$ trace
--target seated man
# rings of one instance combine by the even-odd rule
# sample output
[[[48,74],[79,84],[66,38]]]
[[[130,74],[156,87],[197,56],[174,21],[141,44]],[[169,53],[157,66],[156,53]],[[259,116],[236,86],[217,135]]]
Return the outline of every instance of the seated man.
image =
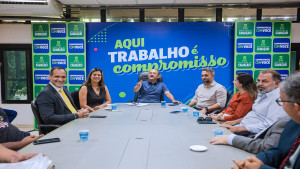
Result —
[[[78,118],[83,118],[89,116],[89,111],[85,109],[77,110],[72,98],[67,90],[63,87],[66,81],[66,70],[61,67],[53,67],[50,72],[49,78],[50,80],[49,84],[41,91],[37,97],[36,101],[38,110],[43,121],[47,124],[64,124]]]
[[[228,144],[238,148],[254,154],[259,154],[257,153],[263,152],[273,147],[277,144],[278,144],[280,136],[283,130],[287,123],[290,119],[289,117],[285,117],[281,119],[280,119],[275,123],[263,132],[259,134],[256,138],[252,138],[239,135],[232,134],[230,135],[221,135],[214,137],[210,140],[210,143],[215,144]]]
[[[193,106],[196,105],[196,108],[201,109],[201,113],[206,114],[213,111],[214,110],[222,108],[226,106],[227,95],[227,91],[224,86],[221,85],[215,81],[214,82],[215,71],[211,68],[203,68],[202,71],[202,79],[204,83],[204,84],[199,85],[196,91],[195,90],[195,95],[189,104],[189,106]]]
[[[34,136],[27,132],[21,131],[16,127],[8,122],[8,119],[6,115],[2,109],[0,107],[0,143],[7,148],[16,150],[22,148],[36,140],[43,136],[44,135]]]
[[[268,128],[273,124],[279,119],[283,117],[287,116],[282,107],[277,104],[276,100],[279,96],[279,86],[281,77],[279,73],[273,70],[264,70],[260,72],[260,73],[257,79],[257,85],[259,92],[258,96],[254,103],[252,107],[252,111],[249,112],[240,122],[240,124],[233,126],[235,122],[238,123],[238,120],[234,122],[228,122],[232,124],[229,124],[226,122],[220,125],[220,126],[228,128],[231,132],[236,133],[250,133],[259,135],[261,131],[262,132]]]
[[[249,168],[253,169],[262,168],[277,168],[284,169],[282,168],[296,169],[300,169],[300,125],[300,73],[296,73],[287,78],[280,86],[280,97],[276,100],[279,105],[282,106],[286,113],[293,119],[288,122],[281,135],[278,145],[271,149],[265,152],[260,153],[255,157],[250,157],[245,160],[238,162],[234,161],[236,165],[233,169],[240,169]]]
[[[162,82],[158,82],[158,80],[160,77],[160,73],[158,70],[154,69],[153,69],[149,72],[148,76],[148,80],[147,81],[143,81],[141,80],[133,89],[134,92],[138,92],[138,95],[137,102],[142,103],[160,103],[160,99],[163,92],[174,104],[179,104],[180,102],[175,100],[173,96],[169,91],[165,84]]]

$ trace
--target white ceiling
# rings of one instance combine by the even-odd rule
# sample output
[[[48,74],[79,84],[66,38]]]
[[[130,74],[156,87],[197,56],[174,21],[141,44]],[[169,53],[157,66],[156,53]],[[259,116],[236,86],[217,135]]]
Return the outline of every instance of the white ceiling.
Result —
[[[58,17],[62,16],[63,9],[62,6],[65,5],[79,7],[119,7],[124,8],[129,7],[143,7],[147,8],[156,7],[187,7],[185,6],[193,7],[195,4],[195,7],[210,7],[222,6],[231,7],[231,4],[240,5],[246,8],[250,5],[261,4],[288,4],[293,3],[293,8],[300,7],[300,0],[0,0],[0,16],[19,16],[43,17],[47,16],[52,17]],[[22,2],[34,2],[38,1],[44,4],[25,4]],[[4,18],[6,17],[1,17],[0,20]],[[296,2],[296,6],[294,6]]]
[[[121,5],[132,5],[130,6],[139,5],[158,5],[162,4],[175,5],[186,5],[193,4],[197,5],[206,4],[224,4],[232,3],[237,4],[250,3],[248,4],[255,3],[287,3],[300,2],[299,0],[57,0],[60,2],[65,5],[92,5],[90,6],[96,5],[101,6],[116,5],[120,6]]]

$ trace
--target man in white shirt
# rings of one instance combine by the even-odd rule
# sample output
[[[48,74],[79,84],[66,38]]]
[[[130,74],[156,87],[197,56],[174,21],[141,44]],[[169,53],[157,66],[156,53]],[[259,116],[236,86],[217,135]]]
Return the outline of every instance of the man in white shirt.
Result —
[[[204,84],[199,85],[196,91],[195,90],[195,95],[189,104],[189,106],[193,106],[196,105],[196,108],[201,110],[201,113],[206,114],[213,111],[214,110],[219,109],[225,107],[226,102],[227,98],[227,91],[224,86],[221,85],[215,81],[214,82],[215,72],[212,68],[203,68],[202,71],[202,79],[204,83]]]

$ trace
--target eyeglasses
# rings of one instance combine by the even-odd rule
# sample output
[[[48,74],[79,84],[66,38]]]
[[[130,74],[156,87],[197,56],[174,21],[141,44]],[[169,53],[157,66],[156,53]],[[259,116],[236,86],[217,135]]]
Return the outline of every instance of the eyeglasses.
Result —
[[[288,102],[293,103],[293,101],[284,101],[280,99],[282,98],[278,98],[277,97],[276,102],[279,106],[282,106],[284,102]]]

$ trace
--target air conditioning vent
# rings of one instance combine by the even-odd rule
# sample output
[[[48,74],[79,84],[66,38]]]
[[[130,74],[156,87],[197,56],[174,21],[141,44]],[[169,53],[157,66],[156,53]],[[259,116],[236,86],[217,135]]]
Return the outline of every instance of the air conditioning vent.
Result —
[[[30,5],[47,5],[47,2],[45,1],[28,1],[24,2],[23,0],[23,2],[17,1],[0,1],[0,4],[20,4],[21,5],[22,4],[27,5],[25,4]]]
[[[3,16],[29,16],[36,17],[34,16],[41,17],[41,16],[48,17],[53,17],[53,16],[57,17],[61,17],[63,13],[63,8],[61,4],[55,0],[29,0],[25,2],[20,0],[0,0],[0,15]]]

